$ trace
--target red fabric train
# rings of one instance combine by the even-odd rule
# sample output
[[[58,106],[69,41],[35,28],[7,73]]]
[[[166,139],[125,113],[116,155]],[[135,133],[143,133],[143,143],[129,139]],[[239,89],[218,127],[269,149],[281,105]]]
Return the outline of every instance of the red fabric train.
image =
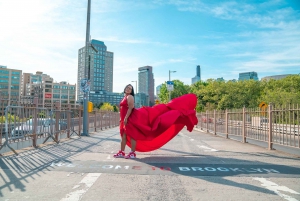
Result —
[[[126,115],[128,108],[126,95],[120,104],[120,115],[121,119],[120,124],[120,131],[121,137],[125,131],[127,137],[127,144],[130,148],[130,138],[137,140],[136,150],[142,152],[146,152],[156,150],[164,145],[174,137],[186,126],[188,131],[192,132],[194,125],[197,125],[198,121],[196,114],[195,108],[197,103],[197,98],[195,94],[188,94],[175,98],[166,104],[162,104],[156,105],[152,107],[144,107],[137,109],[133,109],[125,127],[123,121]]]

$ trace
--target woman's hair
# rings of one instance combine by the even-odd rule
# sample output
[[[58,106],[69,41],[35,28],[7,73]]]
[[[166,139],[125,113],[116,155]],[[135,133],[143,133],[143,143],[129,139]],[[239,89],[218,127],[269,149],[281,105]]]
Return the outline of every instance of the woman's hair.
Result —
[[[128,86],[131,86],[132,87],[132,91],[131,91],[130,95],[134,96],[134,89],[132,85],[130,84],[126,85],[124,89],[124,94],[126,89]]]

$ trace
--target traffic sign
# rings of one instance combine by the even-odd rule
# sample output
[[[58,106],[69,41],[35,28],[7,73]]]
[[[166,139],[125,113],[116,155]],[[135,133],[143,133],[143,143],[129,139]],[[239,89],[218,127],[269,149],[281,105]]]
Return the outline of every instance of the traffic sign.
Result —
[[[83,92],[89,92],[90,90],[90,81],[87,79],[81,79],[80,84],[80,90]]]
[[[174,89],[174,83],[171,81],[167,81],[167,90],[169,91],[173,91]]]

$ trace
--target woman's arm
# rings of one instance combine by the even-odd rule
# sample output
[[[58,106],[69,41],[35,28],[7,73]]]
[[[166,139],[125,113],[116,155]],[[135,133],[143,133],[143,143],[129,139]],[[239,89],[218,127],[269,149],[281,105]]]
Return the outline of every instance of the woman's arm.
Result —
[[[128,109],[126,115],[124,119],[124,125],[128,124],[127,123],[127,120],[131,113],[133,108],[134,108],[134,99],[132,95],[128,95],[127,98]]]

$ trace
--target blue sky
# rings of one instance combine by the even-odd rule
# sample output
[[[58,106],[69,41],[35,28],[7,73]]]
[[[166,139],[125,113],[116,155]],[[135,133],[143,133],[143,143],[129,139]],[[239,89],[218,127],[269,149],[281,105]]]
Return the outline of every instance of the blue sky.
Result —
[[[226,80],[237,79],[240,72],[256,71],[259,77],[281,74],[300,74],[300,2],[296,0],[247,1],[153,0],[92,0],[91,25],[91,38],[103,41],[110,51],[114,52],[114,92],[121,92],[125,85],[138,78],[138,67],[148,65],[153,66],[155,87],[168,79],[168,70],[178,71],[172,74],[172,79],[178,79],[187,84],[191,84],[191,78],[195,76],[197,64],[201,66],[202,80],[222,77]],[[0,0],[0,64],[15,69],[20,69],[27,73],[34,73],[38,70],[50,75],[57,81],[67,81],[73,84],[77,81],[77,50],[85,45],[85,39],[87,0]]]

